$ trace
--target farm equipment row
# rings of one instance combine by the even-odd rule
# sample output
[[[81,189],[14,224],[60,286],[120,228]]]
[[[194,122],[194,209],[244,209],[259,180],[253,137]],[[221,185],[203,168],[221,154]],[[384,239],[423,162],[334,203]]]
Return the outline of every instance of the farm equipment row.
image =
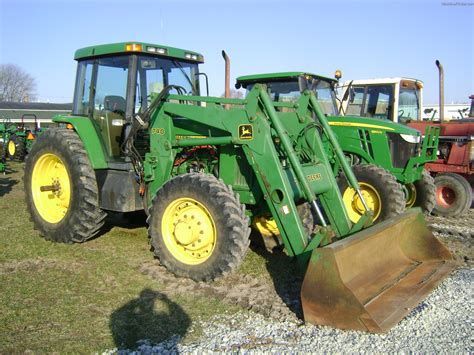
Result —
[[[439,145],[434,159],[425,164],[426,168],[434,178],[436,189],[436,204],[432,212],[437,215],[454,217],[462,215],[469,209],[473,201],[474,175],[474,116],[472,102],[469,117],[450,121],[444,119],[444,69],[440,62],[435,61],[439,71],[440,109],[439,107],[440,119],[436,121],[432,120],[422,120],[421,113],[423,90],[423,84],[420,80],[407,78],[397,78],[358,80],[347,81],[343,86],[343,97],[340,108],[344,114],[366,117],[377,117],[382,119],[405,124],[422,132],[431,127],[436,127],[439,131]],[[462,118],[465,112],[460,112]]]
[[[72,116],[55,116],[56,128],[51,128],[37,138],[26,160],[24,183],[28,209],[35,227],[47,240],[66,243],[83,242],[100,233],[107,211],[130,212],[143,209],[148,215],[148,233],[154,254],[171,273],[199,281],[212,281],[237,269],[247,252],[251,225],[262,220],[273,220],[287,253],[306,269],[301,295],[305,320],[312,323],[373,332],[386,332],[423,299],[454,267],[450,253],[428,230],[421,209],[413,208],[373,225],[374,213],[334,131],[336,121],[326,116],[311,87],[299,88],[296,100],[288,102],[273,100],[266,84],[254,83],[244,99],[219,98],[199,96],[199,65],[204,58],[196,52],[147,43],[118,43],[84,48],[75,52],[78,64]],[[336,176],[355,192],[352,196],[361,206],[358,218],[352,219],[339,189]],[[421,160],[412,166],[413,173],[429,156],[434,139],[425,145]],[[407,129],[408,135],[420,136]]]
[[[0,138],[2,147],[5,147],[3,156],[13,160],[23,161],[30,150],[33,143],[37,136],[42,133],[42,132],[37,123],[37,117],[33,114],[26,114],[21,116],[21,124],[13,124],[9,119],[4,119],[0,124]],[[26,128],[24,121],[26,117],[32,117],[35,123],[35,127],[33,130]]]

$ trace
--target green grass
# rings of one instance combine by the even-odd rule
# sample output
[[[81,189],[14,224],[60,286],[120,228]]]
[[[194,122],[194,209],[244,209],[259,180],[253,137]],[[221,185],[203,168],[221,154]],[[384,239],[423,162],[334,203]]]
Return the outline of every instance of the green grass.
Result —
[[[34,231],[25,206],[22,180],[23,164],[8,162],[9,171],[0,178],[0,353],[17,353],[29,350],[36,352],[92,352],[115,348],[134,348],[139,339],[149,339],[153,342],[162,341],[174,334],[180,334],[186,342],[198,336],[200,331],[196,319],[207,319],[216,314],[239,311],[238,306],[226,304],[212,298],[193,295],[170,296],[160,291],[161,285],[150,277],[140,273],[139,269],[142,264],[153,259],[148,243],[146,229],[143,225],[115,227],[99,237],[83,244],[69,245],[47,242]],[[240,272],[251,273],[265,271],[265,259],[251,251]]]

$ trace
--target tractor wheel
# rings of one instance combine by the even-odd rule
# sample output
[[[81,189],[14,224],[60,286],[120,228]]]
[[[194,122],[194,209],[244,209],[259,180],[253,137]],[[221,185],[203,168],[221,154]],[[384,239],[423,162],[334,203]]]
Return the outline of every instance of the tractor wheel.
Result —
[[[22,161],[25,159],[26,151],[25,142],[21,138],[14,134],[12,135],[11,135],[7,145],[7,155],[10,160],[15,160]]]
[[[462,214],[468,210],[472,202],[472,188],[466,179],[459,174],[451,173],[438,174],[435,178],[436,192],[436,205],[433,210],[433,214],[441,216],[457,216]]]
[[[364,198],[368,206],[374,213],[374,222],[379,222],[390,218],[403,212],[405,208],[405,196],[402,187],[396,180],[394,176],[384,169],[374,165],[366,164],[352,166],[352,168],[361,189]],[[349,186],[347,181],[342,175],[338,179],[339,188],[350,219],[355,224],[365,212],[363,204],[356,191]]]
[[[155,254],[166,268],[177,276],[187,277],[197,281],[209,281],[224,275],[237,268],[242,261],[248,249],[250,229],[245,212],[245,206],[240,204],[238,195],[234,194],[231,189],[211,175],[196,173],[179,175],[165,183],[157,193],[153,200],[148,219],[150,240]]]
[[[435,206],[436,202],[436,188],[433,177],[432,178],[428,171],[423,170],[422,174],[421,179],[414,182],[415,183],[405,185],[407,192],[406,204],[406,208],[416,207],[420,207],[424,212],[429,214]]]
[[[258,232],[253,240],[256,244],[264,247],[271,252],[274,250],[283,248],[284,244],[279,230],[275,221],[272,217],[258,216],[253,219],[251,227]],[[313,232],[315,221],[310,205],[306,202],[297,205],[297,211],[301,219],[305,231],[308,236]]]
[[[74,131],[66,129],[50,129],[37,139],[26,159],[24,182],[27,206],[34,226],[45,239],[57,242],[69,243],[86,241],[98,233],[105,220],[106,214],[99,207],[99,194],[95,175],[82,142]]]

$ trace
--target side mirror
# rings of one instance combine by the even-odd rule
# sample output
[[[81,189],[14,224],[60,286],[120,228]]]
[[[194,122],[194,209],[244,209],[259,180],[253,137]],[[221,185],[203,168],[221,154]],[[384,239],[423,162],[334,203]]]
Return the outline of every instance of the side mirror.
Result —
[[[342,102],[346,101],[350,94],[350,102],[352,103],[355,95],[353,91],[352,84],[353,81],[351,81],[348,86],[344,93],[342,100]]]

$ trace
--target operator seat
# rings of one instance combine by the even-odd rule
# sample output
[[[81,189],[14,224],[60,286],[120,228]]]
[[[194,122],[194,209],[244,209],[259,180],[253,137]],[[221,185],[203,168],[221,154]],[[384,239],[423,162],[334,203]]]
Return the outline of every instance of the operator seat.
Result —
[[[120,139],[122,135],[122,131],[125,121],[126,99],[117,95],[109,95],[104,97],[104,107],[103,114],[101,118],[102,122],[101,121],[102,134],[108,146],[109,155],[115,157],[120,156]]]

